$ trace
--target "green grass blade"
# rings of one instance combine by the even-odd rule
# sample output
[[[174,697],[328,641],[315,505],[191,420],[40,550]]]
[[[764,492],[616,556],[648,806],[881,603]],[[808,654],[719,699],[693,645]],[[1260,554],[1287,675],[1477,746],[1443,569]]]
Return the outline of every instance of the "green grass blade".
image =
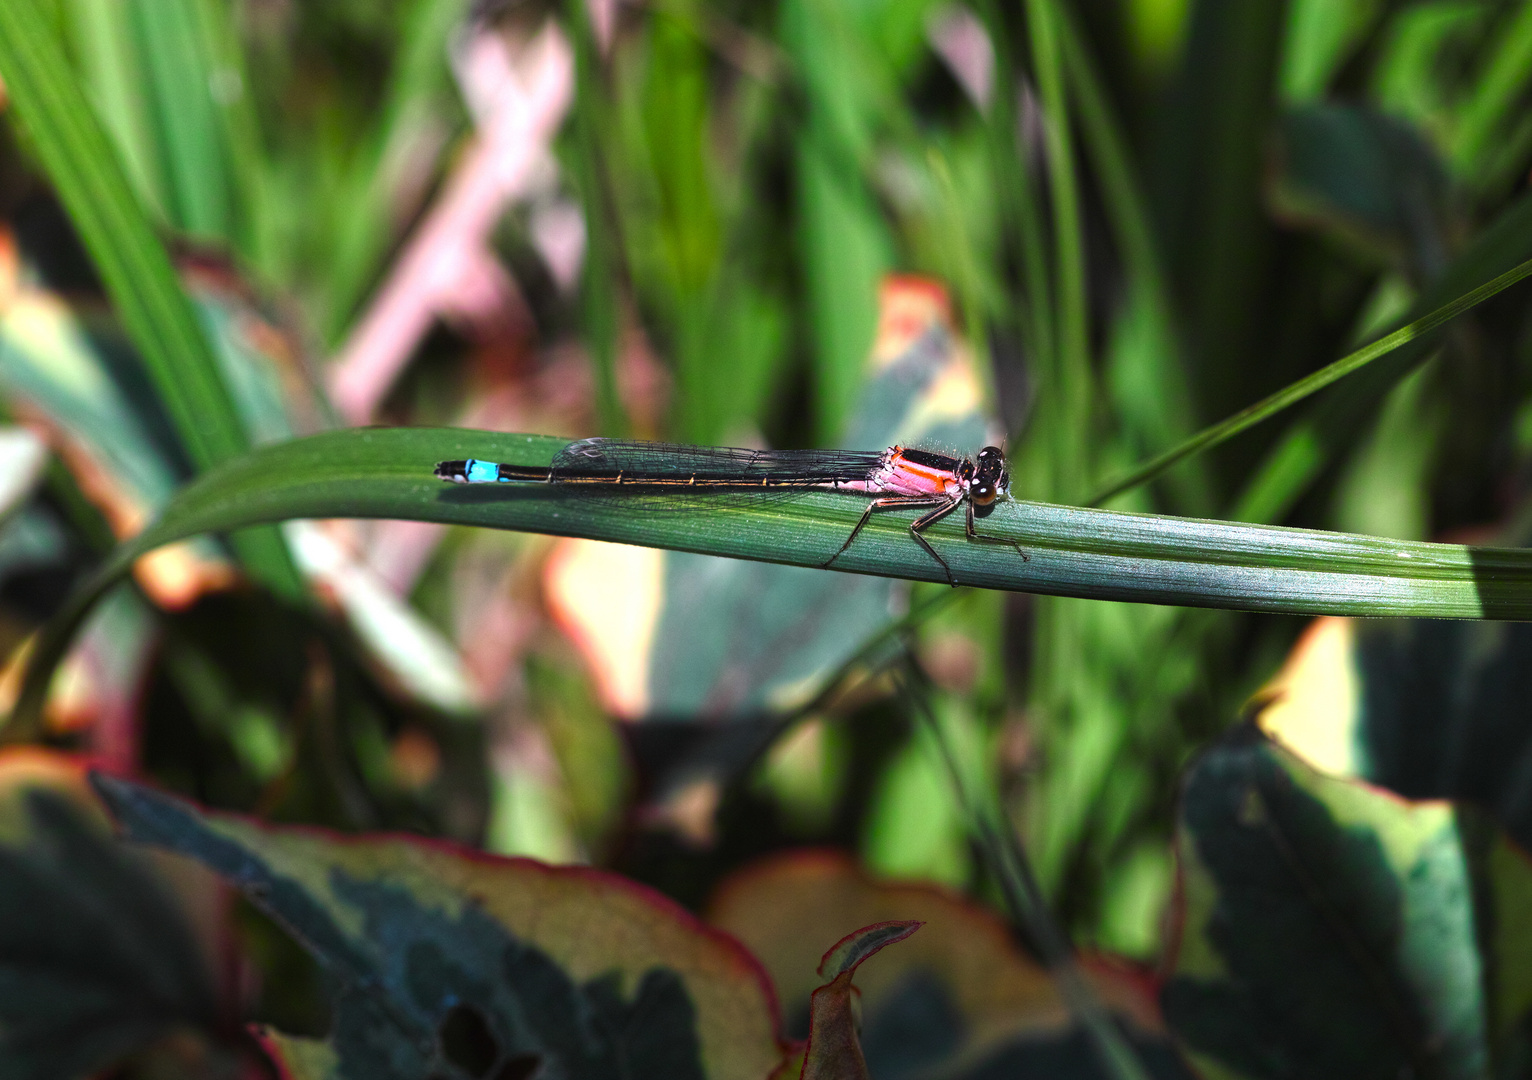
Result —
[[[163,169],[152,126],[151,106],[129,5],[117,0],[69,0],[65,8],[72,49],[96,113],[106,128],[141,199],[163,220],[166,202]]]
[[[1101,1065],[1118,1080],[1150,1080],[1150,1074],[1080,968],[1072,943],[1057,922],[1041,892],[1035,872],[1015,830],[986,781],[988,765],[933,708],[923,689],[912,686],[908,677],[901,673],[895,675],[896,684],[937,746],[963,814],[969,835],[999,885],[1012,925],[1030,936],[1059,994],[1090,1041]]]
[[[132,5],[133,18],[138,24],[144,68],[152,88],[152,109],[168,182],[168,209],[174,225],[206,243],[226,242],[231,237],[234,212],[230,197],[231,187],[218,110],[211,93],[214,71],[193,0],[158,0]]]
[[[1441,345],[1441,334],[1420,337],[1357,373],[1314,402],[1304,416],[1291,423],[1243,483],[1243,490],[1231,499],[1223,517],[1262,524],[1279,521],[1316,479],[1322,469],[1351,443],[1357,431],[1367,426],[1389,390],[1425,362]],[[1421,317],[1454,298],[1480,286],[1532,256],[1532,195],[1521,195],[1478,232],[1442,274],[1425,287],[1406,316]]]
[[[419,162],[421,142],[431,143],[425,135],[437,122],[444,122],[450,81],[447,49],[469,6],[466,0],[415,0],[399,8],[402,25],[383,100],[375,125],[367,134],[363,145],[345,166],[332,201],[341,208],[332,227],[333,254],[324,273],[319,317],[324,342],[337,347],[379,272],[379,265],[401,226],[395,220],[402,212],[406,221],[413,215],[414,205],[400,206],[402,161]]]
[[[616,438],[628,433],[629,424],[617,384],[617,360],[621,327],[622,240],[604,150],[615,141],[609,92],[600,72],[601,60],[587,5],[573,4],[571,13],[576,29],[576,92],[573,108],[574,136],[570,167],[582,199],[587,227],[587,248],[582,271],[580,310],[583,335],[593,365],[596,412],[601,433]]]
[[[1051,0],[1030,0],[1026,7],[1034,70],[1043,113],[1056,279],[1057,315],[1052,433],[1055,493],[1067,498],[1078,497],[1088,475],[1093,391],[1089,346],[1085,256],[1070,113],[1063,69],[1060,16]]]
[[[569,500],[543,485],[448,486],[431,476],[436,460],[478,457],[532,466],[545,465],[565,440],[462,430],[414,428],[337,431],[259,448],[196,479],[179,493],[154,526],[115,552],[43,635],[18,716],[35,716],[51,668],[89,605],[143,553],[180,538],[291,518],[344,516],[411,519],[567,535],[803,566],[820,566],[845,539],[864,505],[861,500],[832,492],[810,493],[792,501],[753,506],[701,505],[687,512],[654,511],[619,499]],[[1025,561],[1008,545],[968,542],[955,515],[928,533],[962,584],[1078,597],[1292,613],[1532,619],[1532,552],[1397,541],[1344,534],[1114,512],[1046,504],[1013,502],[997,506],[980,524],[983,534],[1018,542],[1030,557]],[[906,532],[911,515],[894,513],[876,517],[835,565],[848,571],[927,581],[944,581],[942,571]]]
[[[99,123],[82,92],[38,0],[9,0],[0,6],[0,73],[55,187],[98,271],[194,464],[203,469],[242,453],[248,443],[209,346],[167,253],[150,226]],[[293,596],[302,592],[301,581],[277,540],[234,538],[250,569],[273,587]]]
[[[1495,44],[1481,76],[1472,87],[1469,97],[1462,107],[1451,151],[1452,164],[1469,185],[1482,187],[1487,165],[1492,164],[1497,141],[1506,138],[1507,117],[1513,119],[1523,110],[1529,70],[1532,66],[1532,7],[1525,7],[1497,30]]]
[[[127,184],[115,156],[77,84],[36,0],[20,0],[0,6],[0,72],[57,190],[102,275],[103,280],[146,363],[194,462],[204,467],[237,455],[246,447],[230,399],[217,377],[213,357],[167,256]]]
[[[1374,360],[1436,329],[1462,313],[1532,274],[1532,260],[1528,260],[1426,315],[1350,354],[1200,432],[1110,484],[1090,500],[1089,505],[1096,506],[1159,475],[1191,455],[1210,449],[1352,373]]]

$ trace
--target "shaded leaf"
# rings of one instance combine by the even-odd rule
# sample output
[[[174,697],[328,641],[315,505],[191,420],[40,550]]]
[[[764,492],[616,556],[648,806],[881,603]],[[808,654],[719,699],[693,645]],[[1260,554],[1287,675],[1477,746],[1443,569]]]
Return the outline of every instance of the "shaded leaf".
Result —
[[[229,815],[199,813],[181,801],[99,774],[92,779],[132,838],[194,856],[242,888],[251,899],[285,925],[323,965],[332,980],[335,1019],[327,1051],[302,1043],[303,1067],[333,1077],[529,1075],[537,1067],[570,1078],[622,1075],[709,1078],[765,1076],[780,1060],[769,988],[748,955],[732,940],[703,928],[662,897],[609,874],[494,858],[400,837],[345,841],[305,831],[264,829]]]
[[[1220,740],[1200,758],[1186,778],[1179,821],[1182,938],[1161,999],[1168,1024],[1198,1061],[1216,1064],[1222,1075],[1246,1077],[1482,1077],[1488,1061],[1484,1000],[1470,877],[1452,811],[1443,804],[1409,805],[1360,783],[1324,777],[1247,725]]]
[[[113,839],[75,764],[44,752],[12,750],[0,756],[0,1074],[19,1080],[65,1080],[97,1072],[180,1028],[237,1037],[239,1029],[222,1016],[204,957],[165,881],[140,854],[126,850]]]
[[[1291,110],[1282,120],[1282,165],[1274,192],[1279,211],[1300,219],[1308,219],[1353,242],[1409,265],[1421,278],[1430,279],[1438,273],[1446,255],[1447,176],[1429,144],[1411,126],[1367,107],[1316,104]]]

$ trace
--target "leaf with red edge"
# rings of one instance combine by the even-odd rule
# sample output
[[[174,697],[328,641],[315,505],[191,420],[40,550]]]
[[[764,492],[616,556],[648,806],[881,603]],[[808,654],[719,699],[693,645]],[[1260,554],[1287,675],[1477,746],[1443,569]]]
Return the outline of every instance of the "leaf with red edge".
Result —
[[[846,936],[825,954],[819,969],[821,975],[832,980],[853,973],[861,963],[887,945],[907,938],[924,923],[917,921],[888,921],[864,927]]]
[[[924,924],[914,921],[889,921],[864,927],[843,938],[825,954],[819,972],[831,981],[812,992],[810,1033],[801,1080],[871,1080],[858,1038],[852,998],[853,990],[852,979],[858,966],[886,946],[907,938]]]
[[[340,838],[312,830],[266,828],[237,816],[199,811],[181,800],[118,779],[95,775],[95,784],[130,837],[197,858],[236,885],[291,932],[329,972],[334,1024],[326,1044],[272,1037],[292,1076],[304,1078],[424,1077],[455,1080],[543,1075],[596,1080],[625,1075],[685,1080],[762,1080],[783,1060],[770,984],[753,958],[732,938],[707,928],[666,898],[614,874],[495,857],[407,837]]]

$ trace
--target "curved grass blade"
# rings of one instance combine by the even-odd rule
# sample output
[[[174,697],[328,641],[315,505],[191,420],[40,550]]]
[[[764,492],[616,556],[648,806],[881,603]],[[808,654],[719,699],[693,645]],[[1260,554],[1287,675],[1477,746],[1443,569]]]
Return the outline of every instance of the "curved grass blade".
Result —
[[[39,0],[9,0],[0,6],[0,73],[52,182],[92,258],[192,461],[204,469],[240,454],[249,443],[211,349],[168,256],[135,197],[121,165],[66,60]],[[252,572],[287,595],[302,595],[303,585],[278,538],[268,531],[235,537],[235,545]]]
[[[657,513],[614,500],[568,499],[542,485],[446,485],[431,476],[435,461],[475,457],[543,468],[566,440],[453,429],[341,430],[262,447],[205,474],[183,488],[152,527],[115,551],[50,624],[39,644],[16,715],[25,729],[41,704],[49,675],[83,613],[141,554],[177,539],[292,518],[321,517],[401,518],[540,532],[813,567],[820,566],[843,542],[865,504],[851,495],[815,491],[789,503],[718,507],[699,502],[687,513]],[[1532,619],[1532,552],[1391,540],[1336,533],[1124,513],[1048,504],[1009,502],[981,521],[985,534],[1017,541],[1030,557],[1024,561],[1007,545],[970,543],[950,518],[927,533],[963,585],[1077,597],[1292,613]],[[910,512],[878,515],[836,563],[837,570],[926,581],[944,581],[941,569],[908,535]]]
[[[1099,506],[1116,496],[1152,479],[1191,455],[1210,449],[1352,373],[1374,360],[1436,329],[1462,313],[1532,274],[1532,260],[1527,260],[1432,312],[1365,346],[1200,432],[1108,485],[1090,499],[1088,506]]]

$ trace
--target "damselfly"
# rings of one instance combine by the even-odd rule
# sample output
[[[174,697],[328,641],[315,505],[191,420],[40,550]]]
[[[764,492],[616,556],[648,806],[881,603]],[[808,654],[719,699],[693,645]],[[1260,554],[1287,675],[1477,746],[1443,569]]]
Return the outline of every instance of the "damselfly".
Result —
[[[821,565],[827,568],[847,550],[876,510],[925,509],[908,528],[913,538],[940,564],[952,585],[958,584],[948,564],[923,535],[925,530],[963,505],[967,536],[971,541],[1006,544],[1028,558],[1016,542],[976,532],[975,513],[984,514],[999,500],[1009,497],[1009,473],[1002,449],[988,445],[972,457],[954,457],[930,451],[895,446],[883,451],[765,451],[593,438],[574,442],[559,451],[548,468],[524,467],[474,459],[439,462],[434,471],[438,478],[459,483],[544,483],[569,492],[627,497],[658,496],[669,498],[733,493],[750,495],[822,488],[870,497],[863,514],[840,548]]]

